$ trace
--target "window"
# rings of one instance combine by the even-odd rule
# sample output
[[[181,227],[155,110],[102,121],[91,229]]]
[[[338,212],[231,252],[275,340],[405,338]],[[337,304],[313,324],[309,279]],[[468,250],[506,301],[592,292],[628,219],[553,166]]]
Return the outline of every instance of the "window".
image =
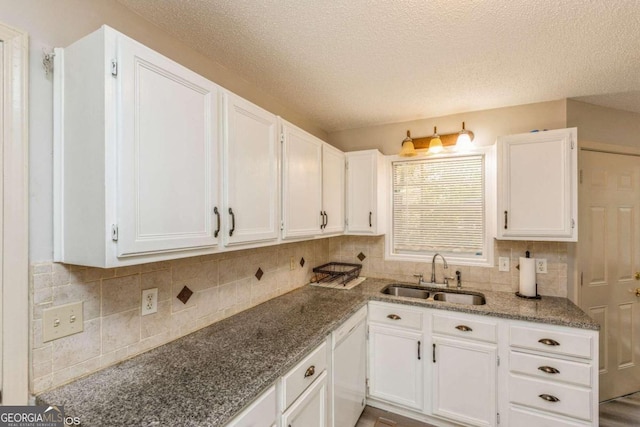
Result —
[[[491,235],[488,223],[488,210],[486,158],[485,154],[472,154],[474,155],[437,157],[416,160],[392,162],[392,233],[390,252],[390,257],[398,259],[425,260],[440,252],[451,262],[457,262],[462,264],[485,265],[491,261],[489,244]]]

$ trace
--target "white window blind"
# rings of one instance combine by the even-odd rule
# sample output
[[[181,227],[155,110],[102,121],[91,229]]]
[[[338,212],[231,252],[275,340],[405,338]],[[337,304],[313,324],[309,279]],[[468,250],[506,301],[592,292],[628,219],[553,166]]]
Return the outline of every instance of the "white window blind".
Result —
[[[424,254],[437,252],[471,258],[482,257],[485,244],[484,155],[442,158],[397,162],[393,162],[393,249],[396,254]]]

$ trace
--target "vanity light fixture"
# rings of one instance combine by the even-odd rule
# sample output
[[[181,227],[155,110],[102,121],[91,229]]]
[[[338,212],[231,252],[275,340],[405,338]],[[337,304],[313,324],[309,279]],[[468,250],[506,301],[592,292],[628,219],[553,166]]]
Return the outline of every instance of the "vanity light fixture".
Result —
[[[401,150],[399,154],[401,156],[408,157],[412,157],[417,155],[417,153],[414,146],[413,141],[410,135],[410,131],[408,129],[406,138],[402,141],[402,145]]]
[[[412,138],[408,129],[407,136],[402,142],[402,147],[399,156],[412,157],[422,153],[433,154],[442,153],[445,147],[451,147],[458,151],[463,151],[471,148],[471,142],[474,138],[473,132],[466,129],[464,121],[461,131],[448,134],[438,135],[436,126],[434,129],[434,134],[431,136]]]
[[[428,153],[431,154],[437,154],[443,151],[443,144],[437,132],[437,127],[434,126],[434,134],[431,139],[429,146]]]
[[[456,150],[462,151],[470,149],[472,141],[473,136],[470,132],[465,129],[465,123],[463,120],[462,125],[462,130],[459,132],[456,143]]]

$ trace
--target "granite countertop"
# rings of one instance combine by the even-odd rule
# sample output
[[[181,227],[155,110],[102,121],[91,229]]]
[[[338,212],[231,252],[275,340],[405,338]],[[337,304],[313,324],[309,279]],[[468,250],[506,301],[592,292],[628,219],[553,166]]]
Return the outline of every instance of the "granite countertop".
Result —
[[[308,353],[325,340],[326,336],[370,300],[393,302],[469,313],[597,330],[598,325],[566,298],[544,297],[540,300],[523,300],[510,293],[481,290],[488,302],[482,306],[467,306],[443,302],[424,301],[381,294],[380,290],[393,280],[368,279],[352,290],[338,290],[305,286],[126,361],[37,396],[36,403],[42,405],[64,405],[66,414],[80,416],[83,426],[122,425],[150,426],[154,425],[221,426],[250,403]]]

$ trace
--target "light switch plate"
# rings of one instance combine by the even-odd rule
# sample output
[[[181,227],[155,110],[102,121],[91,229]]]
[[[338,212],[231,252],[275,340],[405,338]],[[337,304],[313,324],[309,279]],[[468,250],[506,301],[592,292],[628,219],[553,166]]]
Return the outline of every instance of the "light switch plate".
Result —
[[[43,342],[47,342],[67,336],[78,333],[83,331],[83,301],[63,305],[54,307],[43,310],[42,319],[43,317]]]
[[[499,257],[499,271],[504,272],[509,272],[510,268],[509,263],[509,257]]]

